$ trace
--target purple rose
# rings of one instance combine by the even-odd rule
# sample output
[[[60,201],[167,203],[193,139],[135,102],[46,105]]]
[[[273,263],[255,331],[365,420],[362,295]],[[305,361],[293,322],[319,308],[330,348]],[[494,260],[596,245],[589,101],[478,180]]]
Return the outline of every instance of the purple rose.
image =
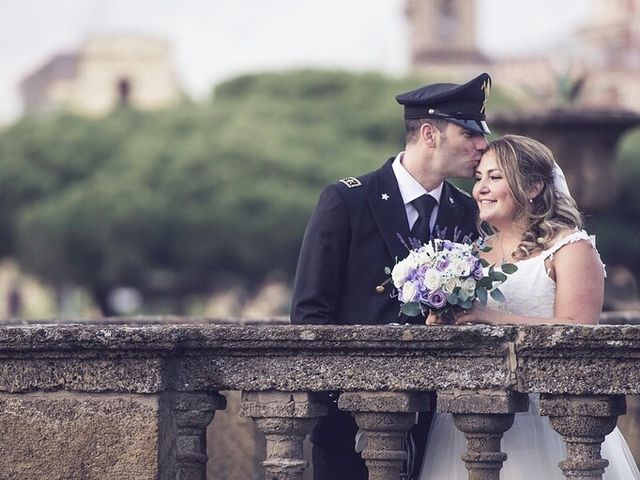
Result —
[[[426,303],[431,307],[437,309],[443,308],[447,303],[447,294],[441,290],[434,290],[429,293],[427,297]]]
[[[479,280],[484,276],[483,268],[481,263],[479,259],[473,259],[474,264],[472,265],[471,270],[471,275],[472,275],[474,279]]]
[[[448,266],[449,266],[450,262],[448,259],[441,259],[436,265],[436,269],[439,271],[445,271]]]

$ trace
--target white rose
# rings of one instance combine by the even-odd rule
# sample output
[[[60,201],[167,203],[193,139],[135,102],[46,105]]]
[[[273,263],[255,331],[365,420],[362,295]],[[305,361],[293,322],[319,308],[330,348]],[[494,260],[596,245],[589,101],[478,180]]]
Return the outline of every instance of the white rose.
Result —
[[[466,276],[470,274],[470,266],[467,260],[461,259],[457,259],[450,264],[450,268],[454,275],[459,276]]]
[[[475,278],[469,277],[462,282],[461,287],[459,294],[460,298],[464,301],[468,299],[473,297],[475,292],[476,286],[476,282]]]
[[[401,297],[402,295],[401,301],[406,303],[416,301],[415,297],[417,296],[418,291],[412,282],[406,282],[403,286],[401,292]]]
[[[432,268],[428,270],[425,274],[424,280],[424,284],[428,290],[436,290],[440,288],[442,284],[442,277],[441,273],[437,270]]]
[[[392,280],[394,285],[397,289],[401,288],[407,279],[408,273],[412,263],[409,259],[404,259],[395,265],[392,271]]]
[[[448,293],[453,293],[454,289],[460,285],[458,278],[451,278],[446,281],[444,285],[443,290]]]

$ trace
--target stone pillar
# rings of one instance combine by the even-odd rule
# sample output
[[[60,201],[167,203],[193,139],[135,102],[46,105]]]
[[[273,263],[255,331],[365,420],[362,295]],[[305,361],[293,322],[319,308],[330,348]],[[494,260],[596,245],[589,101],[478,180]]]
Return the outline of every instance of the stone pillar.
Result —
[[[206,429],[213,419],[216,410],[220,410],[226,407],[226,398],[218,393],[211,394],[193,393],[181,393],[173,396],[173,408],[176,425],[175,454],[175,468],[176,480],[205,480],[207,456],[206,451]]]
[[[503,435],[513,424],[515,412],[522,412],[528,410],[528,396],[517,392],[438,392],[438,412],[452,413],[454,422],[457,428],[464,433],[467,441],[467,451],[462,454],[462,458],[469,473],[469,480],[499,480],[503,462],[507,459],[506,453],[501,452],[500,444]]]
[[[404,444],[408,430],[414,425],[416,418],[416,412],[429,410],[430,393],[399,392],[347,392],[340,395],[338,405],[340,409],[353,412],[356,423],[367,435],[368,442],[362,454],[369,472],[369,480],[393,480],[398,479],[402,469],[403,463],[407,458],[407,454]]]
[[[559,464],[565,477],[570,480],[602,480],[602,476],[609,462],[601,457],[601,445],[606,435],[612,431],[616,424],[618,415],[624,414],[626,410],[625,399],[623,395],[586,395],[582,396],[572,395],[556,395],[542,394],[540,402],[540,413],[549,417],[552,427],[562,436],[567,448],[567,458]]]
[[[240,415],[253,418],[257,427],[266,437],[266,443],[267,458],[263,463],[265,470],[265,480],[302,480],[303,471],[308,465],[303,459],[303,440],[312,429],[319,417],[326,415],[327,407],[317,394],[300,392],[294,393],[269,391],[267,392],[243,392]]]

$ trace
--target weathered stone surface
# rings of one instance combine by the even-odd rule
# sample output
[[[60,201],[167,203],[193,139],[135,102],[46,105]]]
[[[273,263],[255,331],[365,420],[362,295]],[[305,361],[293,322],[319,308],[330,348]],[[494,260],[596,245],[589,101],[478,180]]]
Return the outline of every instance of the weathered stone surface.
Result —
[[[625,412],[625,401],[623,396],[589,396],[567,395],[548,395],[542,394],[540,401],[540,414],[548,415],[552,427],[562,436],[567,448],[567,458],[559,463],[563,473],[568,480],[600,480],[609,462],[601,457],[601,445],[606,435],[612,431],[616,424],[617,416]]]
[[[157,393],[165,388],[163,376],[165,368],[164,359],[148,359],[109,357],[97,359],[84,357],[80,352],[73,358],[0,358],[0,391],[17,393],[22,392],[59,390],[92,392]]]
[[[156,317],[148,320],[132,318],[133,325],[121,325],[129,319],[113,319],[118,324],[13,326],[0,328],[0,392],[12,392],[18,397],[36,392],[88,392],[109,395],[120,392],[126,397],[131,393],[157,394],[165,398],[169,393],[206,394],[222,389],[258,392],[277,390],[288,392],[360,391],[374,393],[440,391],[442,406],[448,402],[446,395],[472,390],[482,393],[517,391],[523,393],[609,394],[640,393],[640,325],[610,326],[455,327],[397,326],[363,326],[213,325],[207,319],[177,318],[164,325]],[[160,450],[164,451],[177,432],[173,414],[161,416]],[[457,409],[497,410],[501,400],[489,397],[477,399]],[[301,412],[301,403],[293,408],[285,403],[271,412],[276,418]],[[507,403],[502,405],[506,411],[515,408]]]
[[[514,414],[493,414],[453,413],[454,425],[464,433],[467,440],[467,449],[460,458],[464,461],[468,471],[470,480],[499,480],[503,462],[507,459],[507,455],[501,451],[501,440],[504,432],[510,428],[514,420]]]
[[[168,456],[169,460],[163,470],[162,480],[174,478],[181,480],[202,480],[206,478],[207,449],[206,444],[206,431],[208,426],[214,418],[215,410],[226,408],[226,398],[216,393],[209,394],[203,393],[172,393],[163,397],[163,402],[170,408],[175,424],[174,440],[170,445]]]
[[[0,477],[6,479],[32,479],[65,480],[76,478],[103,480],[152,480],[158,477],[158,404],[156,396],[130,395],[97,395],[58,393],[33,393],[17,395],[0,394],[0,431],[2,435],[0,442]]]
[[[399,478],[403,464],[407,457],[407,453],[404,446],[404,442],[408,431],[415,423],[415,413],[398,413],[383,411],[368,412],[364,411],[354,412],[354,417],[357,424],[367,435],[367,443],[361,455],[367,466],[370,480],[386,480]]]
[[[338,404],[340,409],[355,412],[395,412],[400,413],[426,411],[430,410],[430,393],[400,392],[344,392],[339,396]]]
[[[266,459],[263,463],[266,480],[302,480],[304,471],[308,464],[304,459],[303,441],[310,432],[317,421],[318,417],[327,413],[326,406],[312,393],[287,393],[275,391],[268,392],[249,392],[243,393],[243,404],[239,414],[252,417],[258,429],[266,436]]]
[[[220,389],[267,390],[297,391],[301,390],[318,391],[336,390],[403,391],[415,390],[430,391],[463,387],[469,389],[507,388],[512,377],[505,359],[498,357],[474,358],[430,355],[429,350],[410,356],[381,356],[373,346],[368,355],[361,353],[353,356],[347,352],[342,356],[330,351],[322,355],[300,354],[287,357],[283,354],[270,356],[268,352],[259,357],[213,356],[205,355],[179,359],[176,387],[182,390],[200,390],[210,385]]]
[[[616,417],[626,412],[626,405],[624,396],[620,395],[609,396],[599,395],[552,395],[542,394],[540,400],[540,414],[551,416],[579,416],[602,417]]]
[[[452,413],[474,413],[503,414],[527,411],[528,407],[528,396],[517,392],[507,391],[459,391],[450,391],[438,392],[437,401],[437,408],[438,412]]]
[[[312,393],[302,392],[289,392],[268,391],[264,392],[242,392],[242,405],[240,411],[240,415],[248,417],[289,417],[293,418],[316,417],[326,415],[327,409],[324,403],[323,398]]]
[[[640,393],[640,327],[636,325],[561,326],[555,325],[539,325],[535,326],[519,327],[515,345],[515,353],[518,364],[517,374],[518,382],[517,389],[523,391],[549,393],[600,394],[611,394],[618,393],[635,394]]]

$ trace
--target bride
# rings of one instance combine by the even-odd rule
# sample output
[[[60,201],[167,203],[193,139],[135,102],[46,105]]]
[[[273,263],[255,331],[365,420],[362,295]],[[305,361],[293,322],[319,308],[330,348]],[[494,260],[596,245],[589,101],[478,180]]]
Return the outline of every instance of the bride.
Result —
[[[482,255],[490,264],[517,263],[518,269],[499,287],[507,300],[501,304],[490,299],[486,307],[478,304],[456,316],[456,324],[476,323],[495,324],[597,324],[603,303],[604,267],[592,241],[582,227],[582,220],[561,172],[548,148],[535,140],[521,136],[509,135],[491,142],[476,171],[473,195],[479,207],[480,228],[491,250]],[[557,463],[565,458],[565,448],[561,437],[551,428],[548,418],[538,415],[538,395],[531,395],[529,412],[516,414],[514,424],[503,436],[502,449],[508,455],[501,472],[501,479],[536,480],[565,480]],[[465,480],[469,477],[460,456],[466,449],[464,435],[455,428],[451,415],[437,413],[434,418],[430,432],[420,480]],[[602,457],[610,461],[604,475],[605,480],[640,480],[640,474],[624,439],[617,428],[606,439],[602,446]],[[430,314],[427,324],[438,324],[440,319]]]

